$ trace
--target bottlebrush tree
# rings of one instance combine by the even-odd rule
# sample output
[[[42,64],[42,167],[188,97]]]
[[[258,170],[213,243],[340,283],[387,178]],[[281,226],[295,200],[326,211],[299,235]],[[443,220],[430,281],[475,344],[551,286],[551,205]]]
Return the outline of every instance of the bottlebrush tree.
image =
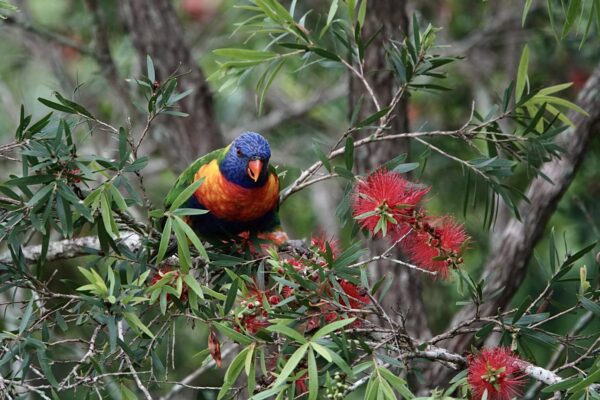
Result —
[[[428,149],[429,157],[446,157],[462,166],[465,174],[447,178],[468,180],[467,193],[445,201],[469,203],[476,196],[486,197],[484,225],[493,226],[499,197],[519,216],[518,203],[525,195],[505,182],[519,167],[533,176],[543,176],[542,166],[562,155],[555,139],[574,123],[563,113],[567,110],[598,119],[598,110],[585,109],[556,95],[568,85],[535,88],[528,85],[528,48],[524,48],[517,75],[488,113],[474,112],[457,130],[400,132],[389,130],[399,100],[408,95],[440,90],[447,66],[459,59],[436,54],[436,28],[413,19],[409,36],[390,38],[386,48],[387,65],[396,78],[395,94],[389,104],[382,104],[369,83],[364,55],[373,38],[363,36],[368,1],[332,1],[326,15],[299,15],[276,0],[254,0],[242,8],[249,14],[240,25],[240,44],[249,36],[267,36],[270,42],[266,49],[229,48],[214,50],[222,62],[213,79],[228,87],[242,78],[257,80],[259,109],[273,81],[287,63],[300,60],[310,68],[339,68],[360,81],[364,100],[377,110],[363,120],[352,115],[331,148],[317,151],[319,160],[288,180],[280,195],[280,203],[312,184],[331,179],[347,186],[336,214],[353,233],[351,243],[342,246],[337,239],[319,234],[278,247],[259,238],[243,235],[216,245],[203,243],[184,221],[190,210],[180,208],[185,196],[168,209],[152,204],[146,194],[144,175],[150,158],[139,151],[155,120],[169,114],[185,118],[176,105],[190,92],[178,90],[176,73],[160,82],[149,57],[145,75],[131,81],[145,102],[146,124],[141,132],[106,122],[74,100],[56,92],[53,99],[39,98],[50,112],[36,121],[22,108],[14,142],[0,147],[0,155],[11,153],[19,168],[0,184],[0,238],[6,251],[0,259],[1,291],[9,294],[6,313],[21,313],[12,326],[6,321],[0,334],[0,391],[7,399],[30,395],[43,398],[174,398],[183,387],[215,394],[209,398],[294,399],[507,399],[529,396],[578,399],[599,399],[599,333],[561,335],[545,324],[575,313],[588,320],[600,314],[597,285],[589,280],[581,260],[596,244],[561,255],[554,246],[542,266],[549,280],[544,290],[515,308],[483,314],[479,311],[500,293],[485,291],[491,277],[473,278],[464,257],[476,245],[458,217],[429,210],[428,195],[436,189],[406,176],[420,166],[399,155],[372,170],[360,171],[354,156],[368,147],[385,146],[388,142],[412,137]],[[451,281],[476,312],[433,337],[419,338],[408,333],[403,319],[380,305],[391,287],[388,279],[373,280],[366,266],[383,260],[422,273],[434,287]],[[546,312],[554,288],[580,270],[573,306],[557,306]],[[81,144],[94,135],[107,135],[118,148],[113,158],[80,152]],[[539,365],[531,349],[534,342],[554,349],[561,362],[549,368]],[[195,363],[186,377],[172,377],[176,350],[183,348]],[[436,387],[422,377],[438,363],[456,372],[450,380]],[[473,147],[474,157],[466,160],[453,155],[443,146],[450,139]],[[212,369],[224,371],[222,385],[197,384],[195,378]],[[451,339],[475,334],[466,354],[444,347]],[[208,334],[201,342],[190,343],[179,335],[183,325]],[[595,71],[581,98],[588,99],[600,85],[600,70]],[[366,240],[385,240],[387,251],[370,255]],[[58,272],[67,259],[77,259],[77,269],[66,277]],[[183,192],[188,196],[199,186],[194,184]]]

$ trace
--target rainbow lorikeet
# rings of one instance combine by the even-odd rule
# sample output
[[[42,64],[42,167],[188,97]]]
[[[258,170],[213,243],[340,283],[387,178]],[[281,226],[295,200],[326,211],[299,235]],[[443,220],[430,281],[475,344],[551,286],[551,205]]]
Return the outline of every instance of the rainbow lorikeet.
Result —
[[[287,236],[279,227],[278,207],[279,201],[279,180],[273,167],[268,164],[271,154],[269,143],[260,133],[244,132],[225,148],[216,150],[196,160],[181,174],[168,194],[165,203],[167,209],[182,191],[195,181],[204,178],[204,182],[200,186],[182,207],[209,210],[206,214],[189,216],[188,223],[200,237],[209,240],[221,240],[235,237],[246,232],[268,239],[280,245],[287,240]]]

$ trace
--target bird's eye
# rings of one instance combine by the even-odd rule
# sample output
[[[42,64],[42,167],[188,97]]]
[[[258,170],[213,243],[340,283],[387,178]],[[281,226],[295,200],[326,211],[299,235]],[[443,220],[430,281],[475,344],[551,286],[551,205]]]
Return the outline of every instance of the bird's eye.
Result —
[[[240,157],[242,156],[242,152],[238,147],[237,152],[237,156]]]

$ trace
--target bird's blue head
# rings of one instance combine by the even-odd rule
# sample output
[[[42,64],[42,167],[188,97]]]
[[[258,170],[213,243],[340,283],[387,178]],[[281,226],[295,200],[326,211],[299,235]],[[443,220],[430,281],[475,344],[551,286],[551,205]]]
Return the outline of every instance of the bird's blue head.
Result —
[[[233,141],[224,157],[220,163],[220,170],[224,177],[229,181],[246,188],[259,187],[263,185],[266,181],[268,176],[268,165],[271,154],[269,145],[266,139],[258,133],[252,132],[244,132]]]

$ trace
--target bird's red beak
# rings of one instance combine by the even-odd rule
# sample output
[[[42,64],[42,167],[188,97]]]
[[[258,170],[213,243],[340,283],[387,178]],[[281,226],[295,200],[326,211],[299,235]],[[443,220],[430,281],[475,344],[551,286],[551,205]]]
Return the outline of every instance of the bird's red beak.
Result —
[[[250,178],[255,182],[259,179],[262,169],[263,165],[263,161],[259,159],[254,159],[256,160],[251,160],[248,164],[247,173]]]

